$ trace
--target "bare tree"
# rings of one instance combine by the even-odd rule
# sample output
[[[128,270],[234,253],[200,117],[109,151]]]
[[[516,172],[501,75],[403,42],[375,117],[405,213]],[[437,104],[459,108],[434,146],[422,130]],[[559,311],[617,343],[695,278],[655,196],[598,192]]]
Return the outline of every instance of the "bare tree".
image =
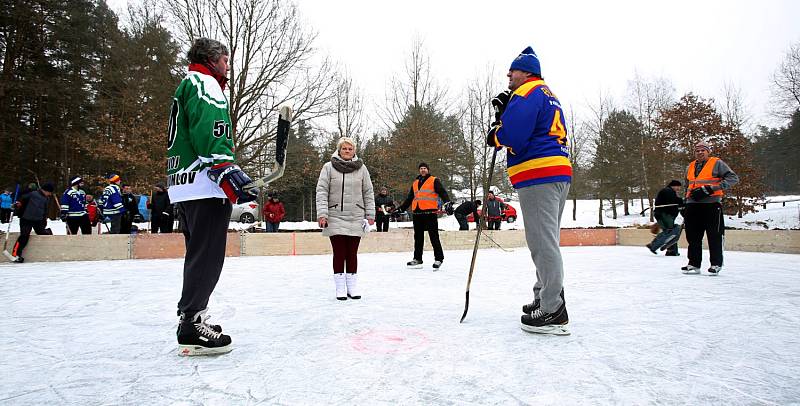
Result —
[[[465,181],[471,192],[470,199],[475,201],[478,188],[486,183],[490,161],[491,149],[486,146],[486,135],[490,125],[494,120],[494,113],[490,101],[498,92],[497,84],[498,80],[494,68],[488,67],[483,73],[476,76],[466,89],[466,95],[462,99],[465,103],[461,109],[460,120],[464,138],[463,142],[464,146],[463,162]],[[499,181],[500,177],[494,177]]]
[[[332,108],[336,117],[336,126],[339,137],[347,136],[355,139],[360,146],[363,140],[362,133],[364,113],[363,112],[363,97],[360,88],[354,84],[352,78],[348,72],[344,71],[337,74],[334,79],[335,84],[334,93],[332,100],[333,106]]]
[[[749,126],[751,120],[751,116],[746,108],[745,97],[741,89],[735,84],[731,82],[726,82],[723,86],[723,99],[720,104],[719,109],[726,125],[739,130],[744,134],[750,134],[754,132]]]
[[[586,125],[579,124],[573,108],[570,105],[567,111],[567,125],[569,129],[570,138],[568,143],[570,159],[573,169],[573,178],[571,183],[570,192],[573,202],[573,220],[577,220],[577,197],[582,194],[587,183],[585,178],[588,172],[588,167],[591,163],[589,159],[591,143],[593,134],[588,129]]]
[[[610,114],[614,109],[614,101],[610,95],[601,89],[598,94],[597,99],[593,102],[589,102],[587,108],[591,113],[589,118],[583,122],[582,127],[589,135],[593,141],[595,154],[594,159],[594,164],[592,170],[592,177],[595,179],[597,188],[597,196],[600,201],[598,223],[603,226],[603,209],[604,179],[610,179],[618,174],[609,173],[604,170],[600,170],[597,161],[603,159],[597,155],[599,143],[604,139],[604,128]],[[575,206],[573,210],[575,213]]]
[[[275,0],[162,0],[174,18],[185,44],[189,44],[198,37],[209,37],[218,39],[229,46],[231,65],[229,73],[229,103],[235,143],[240,164],[249,166],[260,172],[269,152],[266,147],[274,137],[278,108],[282,103],[292,101],[296,119],[311,119],[330,114],[329,100],[333,89],[333,82],[329,80],[332,67],[327,58],[319,57],[313,45],[316,35],[301,20],[296,6],[292,3]]]
[[[800,108],[800,41],[790,45],[783,60],[773,75],[772,82],[773,94],[778,105],[775,113],[781,117],[787,118]]]
[[[403,72],[393,77],[386,92],[385,106],[381,115],[384,123],[388,128],[392,128],[403,119],[410,108],[417,108],[431,105],[437,111],[446,96],[446,90],[438,85],[432,76],[430,59],[425,49],[423,40],[417,36],[413,41],[410,53],[406,59]]]
[[[666,78],[644,78],[636,72],[634,78],[628,84],[628,107],[640,123],[642,129],[639,148],[639,165],[641,169],[641,186],[652,208],[654,198],[653,193],[660,185],[667,169],[667,160],[664,154],[665,142],[659,138],[657,122],[661,111],[668,107],[673,99],[674,87]],[[650,214],[650,221],[655,220],[651,209]]]

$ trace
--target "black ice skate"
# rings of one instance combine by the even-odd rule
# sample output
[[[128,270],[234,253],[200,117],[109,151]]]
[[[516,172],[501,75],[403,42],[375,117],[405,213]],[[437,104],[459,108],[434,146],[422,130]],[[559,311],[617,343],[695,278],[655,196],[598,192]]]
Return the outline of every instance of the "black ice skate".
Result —
[[[717,276],[721,270],[722,267],[721,266],[713,265],[708,268],[707,273],[708,276]]]
[[[558,310],[552,313],[546,313],[540,308],[536,309],[531,315],[521,315],[521,329],[528,332],[540,334],[569,335],[570,333],[566,326],[569,320],[565,305],[563,303]]]
[[[432,266],[434,271],[436,271],[440,270],[441,266],[443,261],[441,260],[436,260],[433,264]]]
[[[221,333],[222,329],[220,326],[210,325],[203,322],[201,317],[205,314],[204,310],[188,320],[182,316],[177,333],[177,337],[179,345],[179,355],[183,356],[206,355],[219,354],[226,353],[232,350],[230,336]]]
[[[408,262],[407,265],[408,268],[413,269],[421,269],[423,265],[422,266],[423,262],[421,260],[413,259],[414,260]]]
[[[528,304],[526,304],[522,306],[522,310],[523,314],[530,315],[540,307],[540,299],[534,299],[534,301]],[[562,287],[561,293],[560,291],[560,296],[565,306],[565,304],[564,291]]]
[[[689,264],[681,268],[682,273],[685,274],[700,274],[700,268]]]

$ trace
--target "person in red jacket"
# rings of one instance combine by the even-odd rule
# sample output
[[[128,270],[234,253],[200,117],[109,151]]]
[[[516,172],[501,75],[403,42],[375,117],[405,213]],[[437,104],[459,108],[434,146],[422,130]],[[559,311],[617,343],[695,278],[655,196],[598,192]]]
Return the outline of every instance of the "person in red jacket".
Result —
[[[99,220],[98,215],[98,208],[97,204],[94,200],[93,195],[86,195],[86,208],[90,223],[92,227],[96,226]]]
[[[266,232],[278,232],[280,222],[281,222],[285,215],[285,209],[283,204],[280,200],[278,196],[273,194],[265,204],[262,211],[264,219],[266,222]]]

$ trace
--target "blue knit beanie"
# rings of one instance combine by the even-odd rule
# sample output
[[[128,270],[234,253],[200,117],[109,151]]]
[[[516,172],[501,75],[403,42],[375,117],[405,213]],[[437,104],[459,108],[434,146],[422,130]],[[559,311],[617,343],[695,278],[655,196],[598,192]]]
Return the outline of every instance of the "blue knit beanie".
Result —
[[[513,69],[519,70],[531,73],[537,75],[541,76],[541,72],[540,63],[538,57],[534,51],[529,45],[528,47],[524,49],[516,59],[511,63],[510,70]]]

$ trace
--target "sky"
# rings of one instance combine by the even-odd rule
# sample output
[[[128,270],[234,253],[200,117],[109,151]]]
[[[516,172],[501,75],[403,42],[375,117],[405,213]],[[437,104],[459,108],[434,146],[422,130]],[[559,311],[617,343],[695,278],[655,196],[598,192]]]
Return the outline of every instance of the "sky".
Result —
[[[543,76],[566,108],[574,108],[578,115],[585,114],[587,104],[596,99],[601,90],[612,95],[618,105],[624,106],[627,82],[637,73],[643,77],[664,77],[674,84],[676,98],[688,92],[719,99],[726,81],[740,87],[754,124],[783,125],[770,115],[770,79],[791,43],[800,41],[800,2],[771,0],[756,3],[744,1],[575,1],[563,2],[412,0],[397,2],[354,0],[298,0],[297,4],[304,20],[318,33],[317,47],[347,69],[365,96],[367,105],[382,105],[388,82],[402,71],[415,37],[421,38],[431,60],[433,75],[437,82],[448,89],[451,103],[456,104],[468,82],[484,75],[488,68],[495,68],[498,93],[508,84],[505,75],[511,60],[530,44],[540,57]],[[125,3],[139,0],[111,0],[112,9],[122,11]]]

